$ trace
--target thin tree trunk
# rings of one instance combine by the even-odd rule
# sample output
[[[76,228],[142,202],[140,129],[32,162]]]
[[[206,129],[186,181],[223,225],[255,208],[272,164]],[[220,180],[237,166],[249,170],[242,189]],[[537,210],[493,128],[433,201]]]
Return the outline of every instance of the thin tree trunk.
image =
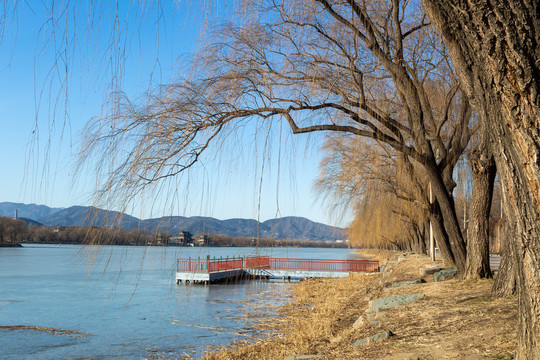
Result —
[[[464,278],[491,278],[489,242],[489,218],[491,207],[496,169],[494,160],[488,144],[487,134],[481,134],[481,140],[477,150],[471,157],[469,161],[471,167],[473,183],[473,189],[469,225],[467,229],[467,262]]]
[[[517,359],[540,359],[540,93],[540,22],[538,18],[540,6],[537,0],[508,0],[504,2],[492,0],[461,1],[449,0],[423,0],[425,10],[433,23],[441,32],[448,46],[453,64],[459,76],[462,87],[491,137],[497,169],[508,198],[505,209],[507,225],[516,232],[509,237],[516,264],[518,303],[518,325]]]
[[[411,223],[411,229],[409,235],[410,241],[407,243],[409,244],[408,248],[413,252],[419,254],[425,254],[424,237],[422,232],[423,224],[419,225],[415,223]]]
[[[442,257],[445,264],[457,265],[458,271],[464,271],[466,258],[464,241],[460,230],[454,205],[450,193],[445,184],[443,177],[436,164],[425,164],[425,169],[432,188],[434,203],[430,205],[426,196],[425,200],[430,208],[428,218],[432,221],[434,237]],[[422,187],[415,177],[414,169],[408,158],[404,163],[406,171],[413,180],[417,190],[425,193],[426,189]],[[429,224],[427,224],[426,234],[429,234]],[[427,241],[427,247],[429,250],[429,241]]]
[[[428,175],[432,185],[433,192],[435,196],[442,216],[442,220],[447,239],[451,248],[451,252],[453,256],[453,261],[459,273],[464,274],[466,263],[466,249],[453,202],[453,198],[447,189],[442,178],[437,170],[428,166]],[[439,238],[437,239],[439,247],[442,250],[440,245]]]
[[[505,297],[517,294],[516,293],[517,281],[516,276],[517,272],[516,267],[517,262],[515,258],[515,252],[512,247],[516,242],[508,237],[515,235],[515,230],[509,227],[507,222],[505,225],[505,231],[503,245],[500,267],[492,287],[491,293],[493,297]]]
[[[425,254],[427,253],[425,243],[425,235],[424,230],[425,228],[422,220],[422,224],[419,225],[421,226],[415,225],[416,237],[416,249],[415,251],[420,254]]]
[[[430,246],[429,241],[430,241],[429,237],[430,231],[429,227],[430,219],[429,213],[423,225],[424,230],[423,233],[423,237],[424,245],[426,249],[426,254],[430,255]]]
[[[431,219],[432,225],[435,240],[436,244],[439,249],[444,264],[448,266],[455,264],[455,259],[445,230],[444,225],[438,204],[438,202],[435,202],[432,207],[432,212],[429,218]],[[428,231],[428,237],[429,235],[429,229]]]

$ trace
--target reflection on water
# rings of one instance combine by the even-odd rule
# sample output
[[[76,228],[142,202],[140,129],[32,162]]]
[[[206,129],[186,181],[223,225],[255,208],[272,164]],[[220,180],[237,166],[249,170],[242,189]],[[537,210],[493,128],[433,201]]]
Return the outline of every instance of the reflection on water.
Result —
[[[184,354],[200,354],[206,346],[224,345],[236,340],[248,340],[259,335],[253,328],[253,322],[273,311],[287,300],[290,284],[280,282],[248,281],[202,286],[176,285],[174,281],[176,257],[237,256],[256,254],[255,248],[153,248],[104,246],[91,253],[83,246],[28,246],[21,248],[0,248],[0,346],[2,359],[140,359],[157,353],[161,357],[178,357]],[[348,257],[348,249],[258,249],[261,254],[275,257],[344,259]],[[5,327],[22,325],[68,330],[91,334],[83,335],[58,331],[45,331],[27,327],[17,329]]]

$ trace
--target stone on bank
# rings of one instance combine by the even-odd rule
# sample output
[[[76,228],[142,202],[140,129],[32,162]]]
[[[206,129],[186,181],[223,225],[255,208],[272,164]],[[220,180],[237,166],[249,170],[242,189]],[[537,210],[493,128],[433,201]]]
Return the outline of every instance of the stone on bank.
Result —
[[[390,296],[377,299],[371,302],[370,306],[366,312],[369,314],[373,313],[377,314],[397,306],[406,305],[411,303],[424,296],[424,294],[399,294]]]
[[[284,359],[285,360],[303,360],[320,359],[324,357],[324,355],[316,354],[318,355],[312,355],[294,354],[296,355],[292,355]]]
[[[457,270],[455,267],[451,267],[451,268],[444,269],[435,273],[434,276],[434,281],[436,282],[445,280],[449,278],[455,277],[457,274]]]
[[[387,339],[395,335],[390,331],[385,331],[381,333],[380,333],[361,339],[356,340],[353,344],[353,347],[365,346],[366,345]]]

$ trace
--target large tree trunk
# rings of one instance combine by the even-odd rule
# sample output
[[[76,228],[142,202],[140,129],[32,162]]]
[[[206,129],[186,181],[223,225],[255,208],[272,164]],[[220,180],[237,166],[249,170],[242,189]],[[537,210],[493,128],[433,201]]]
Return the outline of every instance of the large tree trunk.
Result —
[[[489,218],[493,194],[493,190],[496,171],[495,163],[491,152],[489,148],[489,142],[486,134],[481,134],[481,140],[476,151],[470,157],[469,162],[471,167],[473,183],[473,188],[471,208],[471,214],[467,234],[467,262],[464,278],[491,278],[489,242]]]
[[[510,237],[515,255],[517,275],[519,320],[517,359],[540,359],[540,93],[540,37],[539,4],[537,0],[508,0],[504,2],[492,0],[465,1],[445,0],[423,0],[424,8],[434,24],[441,32],[448,46],[454,66],[459,76],[462,87],[471,100],[471,104],[488,130],[492,143],[498,171],[507,191],[508,201],[505,210],[509,226],[515,229],[515,235]]]

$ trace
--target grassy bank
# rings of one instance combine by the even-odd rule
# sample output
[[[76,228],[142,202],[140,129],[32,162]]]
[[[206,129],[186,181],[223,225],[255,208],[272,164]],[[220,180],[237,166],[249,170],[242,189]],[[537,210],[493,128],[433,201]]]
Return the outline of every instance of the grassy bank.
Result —
[[[295,354],[318,354],[320,359],[511,359],[515,347],[516,319],[516,298],[493,299],[488,295],[493,280],[470,281],[450,280],[434,283],[432,275],[425,277],[426,283],[408,287],[385,289],[391,282],[420,279],[419,269],[431,264],[427,256],[409,255],[399,262],[391,262],[398,257],[395,253],[377,252],[366,254],[379,257],[383,262],[390,261],[384,274],[359,276],[345,279],[314,279],[301,282],[295,286],[292,301],[280,310],[281,317],[274,319],[261,319],[259,326],[273,332],[274,336],[252,343],[238,343],[202,357],[207,360],[250,359],[282,359]],[[382,313],[377,324],[366,321],[361,326],[352,327],[356,320],[365,313],[370,301],[389,295],[423,293],[422,298],[408,305],[403,305]],[[386,340],[358,347],[352,346],[356,340],[388,330],[395,335]]]

